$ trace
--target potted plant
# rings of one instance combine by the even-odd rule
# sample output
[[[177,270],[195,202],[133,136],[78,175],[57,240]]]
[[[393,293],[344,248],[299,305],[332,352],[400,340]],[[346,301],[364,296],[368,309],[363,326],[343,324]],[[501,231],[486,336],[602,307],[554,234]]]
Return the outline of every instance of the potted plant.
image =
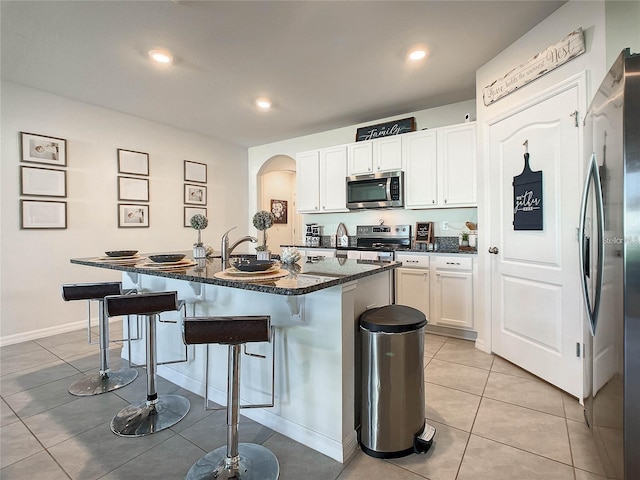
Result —
[[[467,232],[462,232],[461,237],[461,245],[464,246],[469,246],[469,233]]]
[[[194,244],[193,249],[193,254],[194,258],[206,258],[206,249],[202,242],[201,237],[201,230],[206,228],[208,225],[208,219],[204,215],[200,214],[196,214],[191,217],[190,222],[191,227],[198,231],[198,238],[197,243]]]
[[[253,224],[255,228],[263,232],[263,243],[256,248],[258,259],[270,259],[270,252],[267,245],[267,230],[274,224],[275,216],[270,211],[260,210],[253,217]]]

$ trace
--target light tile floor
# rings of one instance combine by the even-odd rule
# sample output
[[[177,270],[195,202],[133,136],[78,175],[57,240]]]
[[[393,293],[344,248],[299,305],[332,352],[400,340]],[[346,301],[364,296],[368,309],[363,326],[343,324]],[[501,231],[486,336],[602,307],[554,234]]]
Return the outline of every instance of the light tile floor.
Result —
[[[282,480],[368,480],[372,478],[391,480],[515,480],[539,479],[552,480],[595,480],[604,478],[588,429],[583,420],[582,409],[576,400],[497,356],[484,354],[467,341],[427,334],[425,346],[426,413],[429,423],[438,428],[434,443],[429,453],[390,460],[373,459],[359,451],[347,464],[341,464],[244,417],[240,421],[240,441],[260,443],[273,451],[280,461]],[[182,479],[192,464],[205,453],[225,444],[225,412],[204,411],[201,398],[161,378],[158,382],[158,392],[184,394],[193,405],[187,417],[170,429],[146,437],[129,439],[116,436],[109,429],[110,418],[121,408],[146,396],[144,370],[133,384],[116,391],[93,397],[73,397],[67,390],[70,384],[85,373],[95,373],[99,364],[96,345],[86,346],[86,332],[78,331],[0,348],[0,477],[4,480],[111,479]],[[125,363],[119,358],[121,347],[116,344],[110,349],[111,365],[115,370]]]

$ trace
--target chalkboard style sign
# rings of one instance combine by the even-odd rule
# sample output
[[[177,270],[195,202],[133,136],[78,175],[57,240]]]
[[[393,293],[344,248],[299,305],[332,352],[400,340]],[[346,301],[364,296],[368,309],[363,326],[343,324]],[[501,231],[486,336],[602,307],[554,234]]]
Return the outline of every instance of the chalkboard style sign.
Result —
[[[356,141],[364,141],[382,137],[391,136],[411,132],[416,130],[415,117],[411,117],[400,120],[396,120],[375,125],[357,128]]]
[[[524,153],[524,168],[521,174],[513,178],[514,202],[514,218],[513,222],[514,230],[543,230],[543,176],[542,171],[531,171],[529,164],[529,153]]]
[[[415,229],[415,244],[424,243],[428,244],[432,243],[433,227],[433,222],[417,222]]]

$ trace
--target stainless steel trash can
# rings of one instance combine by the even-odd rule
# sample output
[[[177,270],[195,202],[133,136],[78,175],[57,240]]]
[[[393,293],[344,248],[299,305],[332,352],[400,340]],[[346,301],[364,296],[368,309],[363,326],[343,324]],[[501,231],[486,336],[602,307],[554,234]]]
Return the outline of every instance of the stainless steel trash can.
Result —
[[[425,315],[417,309],[401,305],[391,305],[364,312],[360,317],[361,349],[361,413],[360,446],[366,454],[379,458],[391,458],[404,456],[413,453],[426,452],[431,445],[436,430],[425,421],[424,367],[424,328],[427,323]]]

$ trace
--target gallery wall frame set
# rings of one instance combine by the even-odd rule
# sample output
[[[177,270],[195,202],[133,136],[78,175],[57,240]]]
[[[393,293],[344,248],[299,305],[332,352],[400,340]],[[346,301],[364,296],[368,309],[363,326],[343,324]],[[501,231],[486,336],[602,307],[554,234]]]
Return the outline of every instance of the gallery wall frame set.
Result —
[[[20,132],[20,145],[21,149],[20,158],[20,197],[45,197],[37,198],[20,199],[20,226],[21,230],[62,229],[67,229],[67,201],[51,200],[47,198],[67,198],[67,140],[63,138],[26,132]]]
[[[150,168],[149,163],[149,153],[119,148],[117,152],[118,171],[117,182],[118,202],[134,202],[132,203],[118,203],[118,228],[149,228],[149,222],[150,206],[141,202],[150,202],[149,183]]]
[[[193,215],[200,214],[207,216],[207,209],[203,207],[207,205],[207,177],[208,164],[184,160],[183,164],[184,196],[183,194],[184,212],[184,227],[191,227],[190,220]],[[197,204],[199,207],[192,206]]]

